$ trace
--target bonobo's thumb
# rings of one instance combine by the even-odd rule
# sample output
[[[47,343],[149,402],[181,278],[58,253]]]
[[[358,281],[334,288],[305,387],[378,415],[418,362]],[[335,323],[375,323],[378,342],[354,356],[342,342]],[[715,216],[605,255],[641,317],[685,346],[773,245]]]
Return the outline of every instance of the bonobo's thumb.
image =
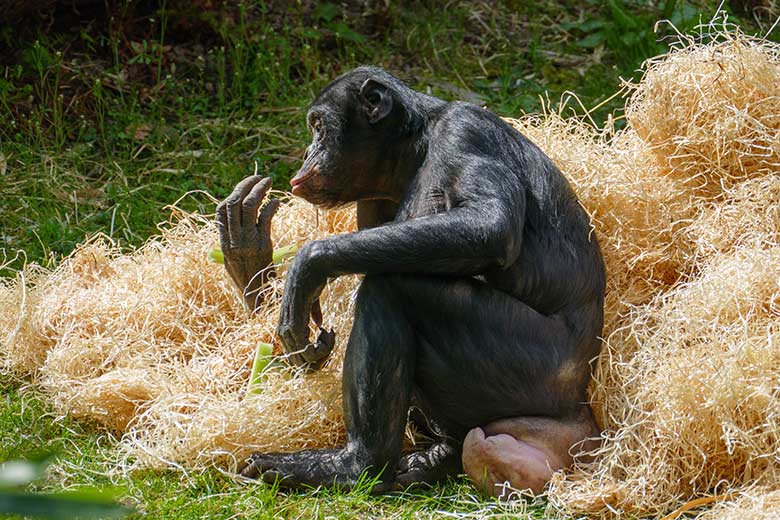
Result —
[[[323,317],[319,298],[317,298],[312,305],[310,314],[313,322],[320,329],[323,321]]]

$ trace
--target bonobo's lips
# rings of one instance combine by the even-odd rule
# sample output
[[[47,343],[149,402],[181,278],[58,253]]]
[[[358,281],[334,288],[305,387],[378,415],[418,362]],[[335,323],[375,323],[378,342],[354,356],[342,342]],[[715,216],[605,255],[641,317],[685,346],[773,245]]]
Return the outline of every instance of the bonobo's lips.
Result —
[[[291,179],[290,184],[292,188],[292,194],[298,194],[301,190],[302,184],[309,179],[319,174],[319,165],[315,165],[310,168],[306,170],[302,169]]]

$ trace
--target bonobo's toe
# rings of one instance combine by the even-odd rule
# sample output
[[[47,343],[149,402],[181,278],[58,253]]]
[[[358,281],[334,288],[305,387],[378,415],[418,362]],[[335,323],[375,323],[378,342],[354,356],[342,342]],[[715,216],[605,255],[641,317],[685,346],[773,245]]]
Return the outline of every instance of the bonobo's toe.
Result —
[[[288,475],[284,475],[276,470],[271,469],[263,472],[262,475],[262,479],[265,483],[272,484],[278,483],[286,488],[296,488],[300,485],[292,476]]]
[[[252,453],[247,460],[247,464],[238,472],[242,477],[250,479],[259,480],[271,484],[278,483],[288,488],[297,487],[298,483],[292,476],[284,474],[284,472],[277,467],[278,461],[274,460],[272,456],[259,453]]]
[[[426,467],[426,460],[420,452],[408,454],[402,457],[399,461],[395,476],[394,487],[397,490],[405,490],[411,486],[425,484],[429,476],[429,468]]]
[[[329,331],[322,327],[319,326],[318,347],[323,349],[329,354],[333,349],[335,345],[335,331],[332,329]]]
[[[261,454],[257,453],[253,453],[246,459],[246,465],[239,470],[239,474],[243,477],[251,479],[258,479],[262,472],[262,458]]]
[[[417,469],[396,473],[392,488],[397,491],[404,491],[412,487],[419,487],[421,486],[429,487],[431,486],[426,482],[427,472]]]

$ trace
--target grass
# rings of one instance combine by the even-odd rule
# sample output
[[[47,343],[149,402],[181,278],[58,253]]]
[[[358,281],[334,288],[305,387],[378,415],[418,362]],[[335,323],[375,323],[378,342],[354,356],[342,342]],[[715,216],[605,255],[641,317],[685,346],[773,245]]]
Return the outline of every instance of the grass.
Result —
[[[0,450],[0,461],[19,458],[21,454],[33,459],[53,454],[55,459],[49,467],[45,478],[31,487],[30,491],[45,493],[88,487],[102,489],[121,490],[122,503],[137,509],[129,518],[191,519],[196,518],[437,518],[445,511],[457,511],[461,517],[505,516],[517,512],[523,505],[504,506],[477,498],[466,481],[461,479],[429,490],[378,497],[369,495],[366,486],[347,492],[331,490],[279,494],[274,486],[238,484],[230,476],[214,470],[186,474],[179,472],[140,472],[127,479],[112,467],[110,450],[116,439],[108,433],[98,431],[91,425],[50,414],[44,399],[35,389],[7,382],[0,385],[4,397],[0,411],[0,422],[3,426]],[[528,508],[539,513],[541,506]]]
[[[405,7],[351,8],[332,3],[287,8],[283,2],[243,2],[217,13],[204,2],[160,2],[143,8],[126,1],[113,2],[111,10],[76,18],[63,6],[50,24],[22,23],[0,29],[0,41],[12,50],[0,59],[0,276],[10,276],[27,260],[53,266],[86,237],[101,231],[130,249],[156,233],[156,223],[167,218],[165,207],[193,190],[224,198],[238,180],[256,168],[283,188],[299,164],[307,141],[304,119],[307,104],[321,87],[341,72],[361,63],[381,64],[419,88],[447,99],[467,99],[505,116],[537,111],[545,99],[554,110],[565,91],[575,91],[585,109],[602,105],[590,115],[599,124],[612,115],[620,126],[619,98],[602,104],[618,87],[622,78],[636,79],[641,61],[666,49],[652,30],[655,20],[666,16],[684,31],[713,15],[710,4],[668,1],[656,3],[556,0],[492,3],[473,0],[459,3],[415,2]],[[59,454],[46,479],[33,485],[36,491],[54,491],[73,487],[122,485],[126,502],[137,508],[137,517],[178,518],[305,517],[440,517],[446,512],[463,516],[513,516],[522,512],[476,499],[464,479],[412,495],[370,497],[363,491],[278,494],[268,486],[242,486],[214,469],[185,477],[182,473],[116,474],[110,449],[117,439],[89,424],[51,416],[44,397],[29,382],[1,375],[0,460],[43,453]],[[195,194],[178,203],[185,209],[213,213],[213,204],[207,196]],[[763,22],[745,16],[742,22],[750,32]],[[534,505],[529,513],[540,517],[543,506]]]

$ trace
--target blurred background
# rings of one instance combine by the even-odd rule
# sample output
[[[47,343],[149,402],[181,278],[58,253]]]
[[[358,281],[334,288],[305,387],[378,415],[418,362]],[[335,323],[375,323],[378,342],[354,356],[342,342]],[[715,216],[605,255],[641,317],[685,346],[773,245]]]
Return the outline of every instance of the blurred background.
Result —
[[[287,181],[298,166],[308,139],[304,118],[308,102],[329,80],[359,64],[380,64],[418,89],[449,100],[471,101],[506,117],[547,109],[591,119],[594,124],[620,128],[623,99],[615,94],[623,81],[638,81],[643,60],[665,52],[677,32],[693,34],[722,8],[746,34],[766,35],[780,14],[780,3],[775,0],[694,1],[568,0],[511,1],[424,1],[354,0],[346,2],[170,0],[0,0],[0,276],[9,275],[26,260],[51,265],[96,231],[107,234],[124,246],[135,246],[157,231],[156,224],[169,216],[165,206],[174,203],[187,210],[213,213],[213,201],[201,192],[179,199],[190,190],[202,190],[218,198],[225,197],[240,178],[253,172],[274,177],[277,189],[288,189]],[[567,90],[578,96],[560,107]],[[768,38],[777,41],[780,28],[773,29]]]

